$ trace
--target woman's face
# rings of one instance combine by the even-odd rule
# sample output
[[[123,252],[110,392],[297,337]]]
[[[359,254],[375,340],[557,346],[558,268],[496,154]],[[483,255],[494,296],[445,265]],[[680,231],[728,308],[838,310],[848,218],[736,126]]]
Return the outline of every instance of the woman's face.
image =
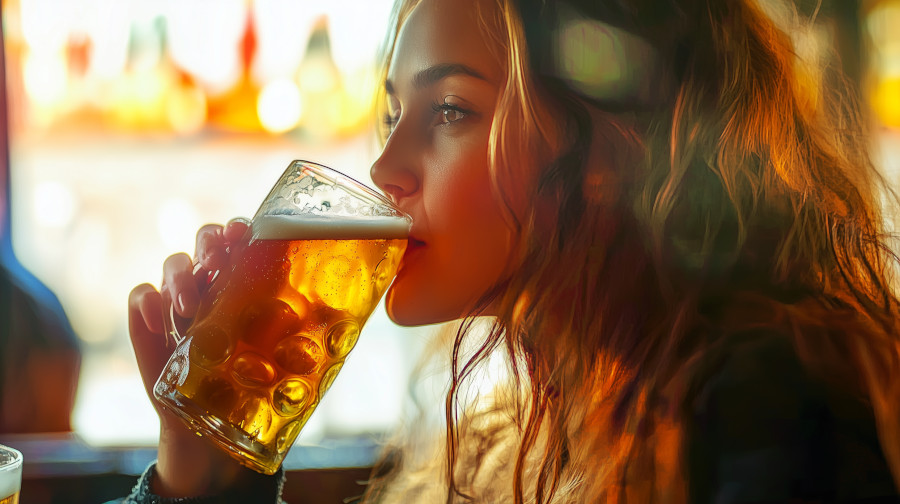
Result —
[[[493,192],[488,164],[488,139],[503,72],[498,62],[492,57],[476,18],[476,0],[421,0],[401,28],[387,77],[390,134],[382,153],[371,169],[372,180],[414,219],[408,247],[397,277],[386,297],[387,314],[400,325],[417,325],[443,322],[464,316],[473,303],[495,282],[500,279],[510,260],[511,232],[504,219],[498,197]],[[485,1],[481,8],[492,8]]]

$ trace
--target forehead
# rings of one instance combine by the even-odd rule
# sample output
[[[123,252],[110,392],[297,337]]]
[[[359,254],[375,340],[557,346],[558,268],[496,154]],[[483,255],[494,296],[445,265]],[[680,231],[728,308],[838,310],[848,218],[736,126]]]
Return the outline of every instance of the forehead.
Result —
[[[482,27],[481,17],[493,15],[494,2],[483,0],[422,0],[410,13],[400,30],[388,73],[388,78],[399,87],[418,72],[439,64],[461,64],[473,68],[493,82],[499,82],[500,69],[490,49]]]

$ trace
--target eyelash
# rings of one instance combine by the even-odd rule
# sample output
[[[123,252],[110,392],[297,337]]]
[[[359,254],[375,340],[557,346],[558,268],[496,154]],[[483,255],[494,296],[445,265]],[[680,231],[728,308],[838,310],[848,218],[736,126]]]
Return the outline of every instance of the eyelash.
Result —
[[[461,120],[468,116],[470,113],[469,111],[456,105],[450,104],[445,102],[440,104],[436,102],[432,104],[432,109],[436,114],[440,114],[442,119],[446,118],[448,112],[455,112],[463,116],[451,121],[441,121],[440,125],[449,125]]]
[[[386,113],[383,118],[383,124],[386,129],[389,132],[393,130],[399,120],[399,117],[394,116],[390,114]]]
[[[455,112],[463,116],[451,121],[447,121],[441,120],[440,125],[449,125],[461,120],[468,116],[471,112],[454,104],[434,102],[431,107],[435,114],[439,114],[443,120],[445,118],[448,112]],[[400,117],[385,113],[382,122],[387,131],[390,132],[394,129],[399,120]]]

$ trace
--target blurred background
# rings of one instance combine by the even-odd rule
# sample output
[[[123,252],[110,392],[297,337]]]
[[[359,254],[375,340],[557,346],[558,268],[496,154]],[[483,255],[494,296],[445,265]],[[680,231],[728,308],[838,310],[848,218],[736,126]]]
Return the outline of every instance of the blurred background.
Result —
[[[250,215],[291,159],[313,159],[371,184],[367,170],[379,151],[374,131],[377,56],[391,9],[392,0],[3,0],[2,5],[9,129],[9,239],[8,268],[62,309],[81,354],[71,420],[74,437],[98,454],[105,447],[148,450],[115,470],[136,473],[152,455],[159,424],[143,391],[128,339],[126,303],[130,289],[141,282],[159,283],[163,259],[175,251],[193,251],[194,233],[201,224]],[[874,130],[872,152],[889,180],[898,181],[900,165],[900,0],[799,0],[800,12],[816,15],[814,43],[835,49],[847,74],[857,83]],[[350,439],[374,439],[400,423],[410,372],[434,328],[405,329],[394,326],[378,308],[334,386],[297,442],[310,448]],[[368,465],[375,451],[362,452],[362,459],[340,459],[334,451],[315,462],[320,467]],[[53,444],[36,446],[54,454]]]
[[[102,444],[155,443],[158,427],[140,382],[127,335],[126,302],[130,289],[141,282],[159,283],[163,258],[176,251],[193,251],[195,231],[204,224],[252,214],[279,175],[293,158],[315,160],[368,182],[368,169],[378,150],[373,132],[376,53],[388,22],[391,0],[343,1],[222,0],[153,2],[110,0],[22,0],[3,3],[9,91],[12,240],[16,258],[59,297],[84,352],[72,427],[88,442]],[[355,381],[373,388],[343,399],[338,387],[304,433],[306,437],[339,432],[382,430],[391,427],[398,414],[404,366],[410,359],[406,332],[390,325],[379,309],[356,353],[370,357],[348,365],[338,385],[349,383],[356,372],[380,377]]]

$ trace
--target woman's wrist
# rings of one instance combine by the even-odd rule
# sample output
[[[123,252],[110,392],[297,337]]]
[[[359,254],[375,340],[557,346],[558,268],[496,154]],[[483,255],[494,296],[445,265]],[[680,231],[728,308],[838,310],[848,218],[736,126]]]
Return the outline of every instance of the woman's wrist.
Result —
[[[153,493],[162,497],[193,497],[219,494],[234,486],[240,485],[241,481],[256,474],[250,469],[245,467],[218,448],[210,440],[198,436],[180,425],[170,428],[166,423],[177,420],[162,420],[156,471],[156,476],[151,483]]]

